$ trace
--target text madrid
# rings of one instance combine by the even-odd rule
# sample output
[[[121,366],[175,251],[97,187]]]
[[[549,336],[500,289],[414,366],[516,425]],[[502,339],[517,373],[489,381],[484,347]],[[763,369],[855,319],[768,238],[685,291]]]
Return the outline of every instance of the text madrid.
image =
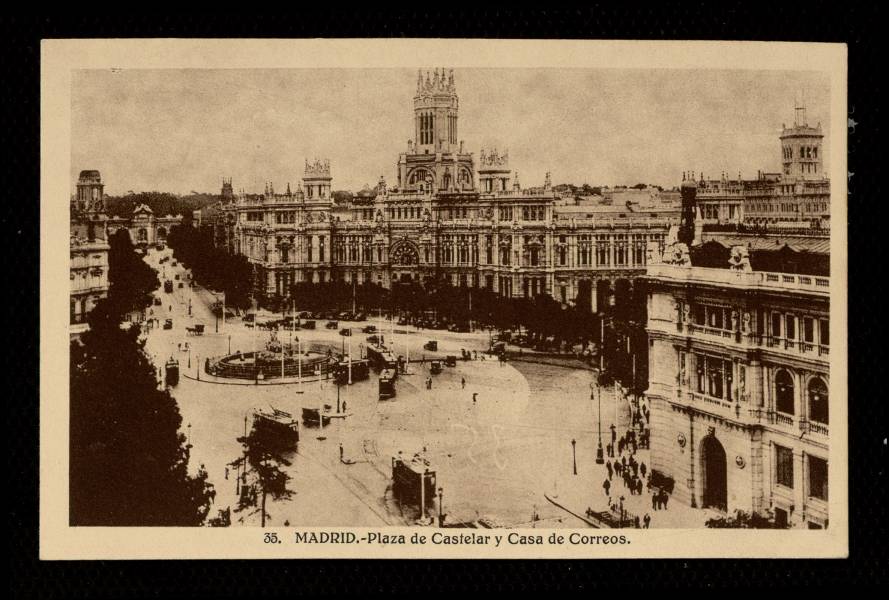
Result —
[[[547,537],[543,535],[511,533],[507,535],[496,535],[472,533],[449,534],[438,532],[430,534],[414,534],[410,536],[399,534],[390,534],[371,532],[360,538],[353,532],[295,532],[295,544],[351,544],[362,543],[390,545],[412,544],[455,545],[490,545],[499,546],[504,542],[508,545],[556,545],[567,544],[571,545],[610,544],[622,545],[631,543],[625,535],[595,535],[572,533],[567,535],[552,533]]]

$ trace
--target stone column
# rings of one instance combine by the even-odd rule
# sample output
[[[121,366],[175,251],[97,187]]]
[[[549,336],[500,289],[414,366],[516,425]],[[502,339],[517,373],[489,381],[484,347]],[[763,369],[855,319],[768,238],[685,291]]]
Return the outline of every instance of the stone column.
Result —
[[[598,312],[598,279],[594,277],[591,280],[591,310],[594,314]]]
[[[806,455],[805,451],[793,449],[794,468],[793,479],[794,487],[794,509],[793,513],[790,517],[791,523],[799,525],[804,523],[806,510],[805,503],[806,498],[805,481],[805,471]]]

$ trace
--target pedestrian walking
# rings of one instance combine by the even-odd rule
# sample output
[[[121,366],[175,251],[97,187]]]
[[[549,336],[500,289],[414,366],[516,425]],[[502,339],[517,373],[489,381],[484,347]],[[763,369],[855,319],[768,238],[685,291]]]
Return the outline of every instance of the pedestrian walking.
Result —
[[[610,462],[606,462],[606,466],[609,480],[612,478],[613,472],[613,468]]]
[[[477,392],[474,392],[472,397],[473,399],[473,404],[476,404],[477,400]]]
[[[466,381],[464,376],[462,379],[461,377],[461,385],[462,389],[465,389]]]
[[[610,496],[610,492],[611,484],[610,480],[606,479],[603,482],[602,486],[605,492],[606,496]]]
[[[342,463],[344,456],[344,451],[342,443],[340,443],[339,446],[339,452],[340,460]]]
[[[649,513],[646,513],[643,518],[644,527],[645,529],[649,529],[650,527],[651,517]]]
[[[638,515],[634,517],[634,526],[636,529],[640,529],[641,528],[640,519]]]
[[[659,507],[658,504],[657,494],[653,493],[652,493],[651,497],[652,505],[652,509],[657,511]]]
[[[647,467],[646,466],[644,462],[642,462],[639,467],[639,469],[643,478],[646,476]]]
[[[610,426],[612,442],[612,444],[614,444],[616,440],[616,426],[612,423]]]

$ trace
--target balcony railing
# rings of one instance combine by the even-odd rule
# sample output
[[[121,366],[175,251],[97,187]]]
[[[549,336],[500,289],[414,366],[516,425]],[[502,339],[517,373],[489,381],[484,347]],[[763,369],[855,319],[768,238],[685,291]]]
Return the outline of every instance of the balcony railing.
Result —
[[[827,437],[829,436],[829,425],[809,420],[808,423],[808,432],[818,434]]]
[[[792,426],[794,420],[793,416],[778,412],[772,413],[774,422],[779,425]]]
[[[725,269],[662,264],[648,265],[647,272],[648,278],[664,281],[677,281],[685,283],[699,283],[705,285],[722,285],[752,289],[792,291],[828,296],[831,279],[827,277],[756,271],[752,272]]]

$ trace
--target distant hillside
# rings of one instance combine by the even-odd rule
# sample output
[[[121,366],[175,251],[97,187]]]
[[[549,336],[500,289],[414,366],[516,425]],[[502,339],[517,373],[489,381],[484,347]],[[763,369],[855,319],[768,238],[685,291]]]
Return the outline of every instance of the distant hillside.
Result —
[[[129,217],[139,204],[145,204],[153,211],[156,216],[175,215],[179,214],[190,215],[193,210],[202,208],[215,202],[219,199],[218,195],[206,193],[194,193],[187,195],[180,195],[162,192],[153,191],[133,193],[123,196],[106,196],[106,204],[109,215],[116,216]]]

